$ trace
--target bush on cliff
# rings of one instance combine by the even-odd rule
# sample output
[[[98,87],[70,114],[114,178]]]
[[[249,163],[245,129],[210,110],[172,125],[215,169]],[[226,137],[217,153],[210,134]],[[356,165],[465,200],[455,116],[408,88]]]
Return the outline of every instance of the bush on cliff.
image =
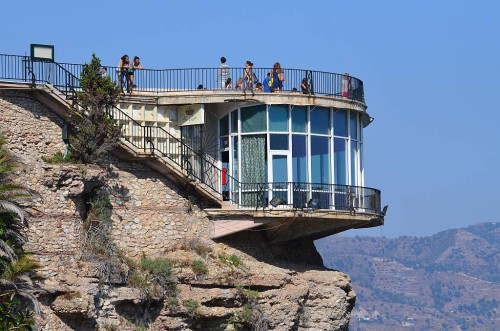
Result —
[[[85,164],[93,163],[97,163],[104,154],[116,147],[120,134],[120,128],[116,123],[109,115],[115,104],[120,91],[118,87],[108,76],[103,77],[101,71],[101,61],[93,54],[90,64],[84,64],[80,80],[81,91],[77,92],[77,101],[78,105],[71,110],[68,119],[71,134],[70,139],[72,150],[72,155],[78,160]]]

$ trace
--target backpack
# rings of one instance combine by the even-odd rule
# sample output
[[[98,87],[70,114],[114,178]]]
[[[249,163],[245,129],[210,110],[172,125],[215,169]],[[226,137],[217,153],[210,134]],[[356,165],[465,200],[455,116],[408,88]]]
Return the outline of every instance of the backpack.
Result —
[[[259,81],[255,73],[252,72],[252,80],[254,84],[260,83],[259,82]]]
[[[274,78],[275,77],[271,76],[269,81],[268,84],[269,87],[272,87],[274,83]]]

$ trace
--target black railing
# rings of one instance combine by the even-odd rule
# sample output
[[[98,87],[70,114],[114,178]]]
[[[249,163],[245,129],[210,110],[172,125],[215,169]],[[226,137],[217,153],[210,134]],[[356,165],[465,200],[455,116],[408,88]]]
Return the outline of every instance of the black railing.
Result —
[[[160,127],[142,125],[116,106],[107,110],[109,116],[114,119],[121,129],[123,138],[137,149],[164,157],[176,165],[187,176],[204,184],[221,198],[221,188],[219,184],[221,182],[222,172],[213,162],[194,150],[183,142]],[[69,67],[65,64],[50,62],[31,61],[29,57],[0,55],[0,79],[10,81],[19,81],[34,84],[50,84],[78,106],[75,92],[80,89],[78,76],[74,75],[74,71],[81,71],[83,67],[75,64]]]
[[[242,78],[242,84],[240,92],[259,92],[256,88],[257,81],[263,84],[271,68],[252,68],[251,80],[247,82],[244,68],[229,68],[221,78],[231,78],[232,81],[228,88],[219,76],[220,68],[190,68],[188,69],[145,69],[135,70],[133,83],[137,86],[132,90],[143,92],[154,93],[160,93],[180,91],[206,90],[219,91],[238,91],[237,86],[238,80]],[[363,82],[355,77],[333,73],[300,69],[283,69],[283,75],[285,79],[282,83],[282,92],[291,93],[295,88],[299,94],[320,95],[349,99],[365,103],[364,96]],[[57,76],[62,73],[54,70],[56,66],[63,68],[78,80],[84,66],[80,64],[37,62],[32,62],[28,56],[0,55],[0,75],[3,80],[21,80],[26,82],[39,83],[58,82],[58,88],[66,85],[63,80],[67,75]],[[120,79],[118,73],[121,73],[121,68],[110,66],[105,66],[110,79],[120,85],[120,80],[125,81],[123,74]],[[78,89],[78,81],[71,82],[73,89]],[[303,93],[301,85],[305,80],[307,89]]]
[[[267,68],[252,68],[252,80],[246,81],[244,68],[229,68],[228,73],[221,77],[231,78],[231,82],[227,88],[226,83],[219,76],[220,68],[189,68],[187,69],[164,69],[160,70],[146,69],[135,70],[133,82],[136,86],[133,90],[137,91],[155,93],[166,92],[204,90],[221,91],[238,91],[237,84],[239,79],[243,80],[240,91],[250,91],[257,92],[256,87],[257,82],[263,83],[271,69]],[[283,69],[283,75],[285,79],[282,83],[282,92],[291,93],[294,88],[300,93],[329,96],[359,101],[364,103],[364,96],[363,81],[351,76],[345,78],[340,74],[317,71],[298,69]],[[107,75],[120,86],[120,80],[124,82],[121,68],[107,66]],[[82,65],[61,63],[65,68],[77,77],[81,71]],[[303,93],[302,84],[305,78],[307,90]],[[343,82],[346,78],[348,81],[343,89]]]
[[[380,213],[381,209],[381,195],[379,190],[371,188],[345,185],[298,182],[274,182],[270,183],[236,183],[235,188],[230,193],[233,201],[238,201],[240,206],[248,208],[268,208],[325,209],[367,213]]]
[[[380,191],[372,188],[332,184],[298,183],[291,182],[275,183],[241,183],[216,166],[215,161],[203,155],[160,127],[142,125],[116,106],[108,110],[108,114],[121,128],[123,138],[136,148],[165,158],[176,165],[185,175],[203,184],[221,199],[228,200],[244,208],[278,208],[282,206],[297,208],[346,210],[352,212],[381,213],[380,198]],[[78,78],[83,68],[79,65],[32,61],[26,56],[0,55],[0,80],[22,82],[33,84],[45,83],[53,86],[76,104],[76,91],[80,88]],[[157,72],[152,86],[165,79],[165,86],[175,83],[188,91],[190,82],[200,80],[208,82],[217,76],[217,69],[175,69],[173,70],[141,70],[140,73]],[[319,86],[339,88],[342,84],[341,75],[323,73],[336,79],[329,83]],[[313,77],[315,72],[285,70],[285,74],[300,76],[304,73]],[[254,69],[254,72],[264,72],[269,69]],[[138,78],[137,84],[145,83]],[[232,74],[239,69],[231,69]],[[209,83],[208,87],[217,88]],[[170,90],[164,87],[163,90]]]

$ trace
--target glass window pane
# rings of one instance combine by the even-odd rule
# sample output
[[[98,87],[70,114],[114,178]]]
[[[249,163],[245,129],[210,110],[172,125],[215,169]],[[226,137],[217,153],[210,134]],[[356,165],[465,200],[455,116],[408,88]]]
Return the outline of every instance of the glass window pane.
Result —
[[[346,137],[347,135],[347,114],[346,110],[340,109],[336,110],[335,109],[333,121],[334,131],[334,135],[338,136],[342,136]]]
[[[229,148],[229,137],[225,136],[227,137],[224,137],[220,138],[220,148],[222,149]]]
[[[311,136],[311,179],[312,183],[321,183],[326,184],[330,183],[330,157],[329,138],[325,137]]]
[[[220,136],[224,136],[229,134],[229,115],[227,115],[221,119],[220,122],[219,131],[220,129]]]
[[[271,105],[269,109],[269,130],[273,132],[288,132],[288,105]]]
[[[273,150],[288,150],[288,135],[284,134],[270,134],[270,149]]]
[[[351,185],[356,186],[357,184],[356,168],[357,152],[357,142],[353,141],[351,141],[351,151],[350,149],[351,157],[351,179],[350,181]]]
[[[353,139],[357,139],[358,135],[357,134],[357,113],[351,111],[350,116],[350,131],[349,133],[351,138]]]
[[[311,129],[311,133],[325,134],[329,134],[330,122],[330,109],[326,108],[316,107],[310,113]]]
[[[241,118],[241,126],[242,132],[263,132],[267,130],[266,111],[266,106],[264,105],[257,106],[241,108],[240,112]]]
[[[233,137],[233,161],[232,159],[233,171],[232,175],[235,179],[239,180],[238,171],[239,167],[238,160],[238,137],[236,136],[237,137]]]
[[[334,180],[335,184],[339,184],[344,185],[348,183],[346,179],[347,175],[346,170],[346,139],[338,138],[334,138]]]
[[[292,164],[293,182],[307,182],[307,136],[303,135],[292,135]]]
[[[294,106],[292,110],[292,131],[295,132],[303,132],[303,133],[307,132],[307,107],[298,106]]]
[[[246,183],[263,183],[267,181],[267,160],[266,135],[246,135],[241,137],[241,182]]]
[[[238,131],[238,110],[236,110],[231,113],[232,122],[231,120],[231,132],[233,133],[237,133]]]
[[[273,165],[272,163],[273,171],[273,181],[274,183],[279,182],[286,182],[288,181],[287,170],[287,156],[285,155],[274,155],[272,156],[273,160]]]

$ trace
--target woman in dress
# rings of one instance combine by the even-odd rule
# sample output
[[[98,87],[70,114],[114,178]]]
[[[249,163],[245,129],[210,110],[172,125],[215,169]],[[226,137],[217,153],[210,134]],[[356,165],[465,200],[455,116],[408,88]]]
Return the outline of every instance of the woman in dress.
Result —
[[[283,75],[283,71],[281,67],[280,63],[276,62],[273,66],[272,72],[273,82],[272,88],[272,92],[278,92],[282,91],[283,84],[282,81],[284,76]]]
[[[253,76],[253,63],[250,61],[246,61],[245,65],[246,67],[244,72],[244,76],[246,84],[246,89],[250,90],[253,89],[253,83],[254,85]]]
[[[348,73],[346,73],[343,75],[342,84],[342,97],[347,98],[349,94],[349,93],[352,89],[350,79],[350,77]]]

